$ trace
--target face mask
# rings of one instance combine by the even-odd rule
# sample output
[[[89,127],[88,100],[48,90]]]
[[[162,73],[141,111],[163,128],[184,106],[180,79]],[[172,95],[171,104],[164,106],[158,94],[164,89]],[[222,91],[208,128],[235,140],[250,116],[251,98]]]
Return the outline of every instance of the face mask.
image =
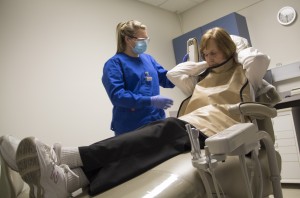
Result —
[[[133,52],[137,54],[141,54],[145,52],[147,48],[147,42],[144,40],[140,40],[142,41],[136,41],[135,46],[133,49]]]

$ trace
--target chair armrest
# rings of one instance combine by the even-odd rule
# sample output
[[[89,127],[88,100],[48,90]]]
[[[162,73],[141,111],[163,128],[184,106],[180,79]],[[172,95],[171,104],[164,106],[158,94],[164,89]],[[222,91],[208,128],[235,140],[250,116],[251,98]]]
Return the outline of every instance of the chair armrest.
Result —
[[[262,119],[269,118],[273,118],[277,116],[277,111],[276,109],[265,104],[252,102],[248,102],[250,103],[240,103],[233,105],[230,106],[228,110],[229,112],[233,114],[237,114],[245,116],[249,116],[255,119]]]

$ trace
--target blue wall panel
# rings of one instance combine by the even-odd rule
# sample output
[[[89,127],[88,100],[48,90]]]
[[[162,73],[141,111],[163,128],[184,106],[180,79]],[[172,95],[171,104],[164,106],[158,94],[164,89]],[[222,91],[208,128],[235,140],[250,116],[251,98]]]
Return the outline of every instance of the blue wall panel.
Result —
[[[173,47],[176,61],[176,65],[182,62],[183,58],[187,52],[187,42],[189,38],[193,38],[193,37],[197,38],[198,42],[200,42],[201,36],[209,29],[216,27],[221,27],[225,29],[229,34],[241,36],[247,39],[249,43],[251,46],[251,42],[245,17],[236,13],[231,13],[212,22],[195,29],[180,36],[174,39],[173,40]]]

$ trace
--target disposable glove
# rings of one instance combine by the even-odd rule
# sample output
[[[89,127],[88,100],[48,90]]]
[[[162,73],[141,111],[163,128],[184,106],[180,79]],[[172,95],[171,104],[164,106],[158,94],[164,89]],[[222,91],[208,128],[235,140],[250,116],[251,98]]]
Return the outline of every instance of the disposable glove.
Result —
[[[151,99],[151,105],[159,109],[166,109],[170,108],[173,104],[173,100],[169,98],[163,97],[165,96],[155,95],[157,96],[152,96]]]

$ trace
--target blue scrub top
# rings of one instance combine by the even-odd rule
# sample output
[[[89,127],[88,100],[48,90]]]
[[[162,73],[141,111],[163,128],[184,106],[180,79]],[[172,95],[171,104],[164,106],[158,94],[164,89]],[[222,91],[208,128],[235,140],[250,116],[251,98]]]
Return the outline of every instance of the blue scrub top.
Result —
[[[117,53],[105,63],[103,70],[102,82],[113,105],[113,115],[111,125],[111,130],[115,131],[115,135],[120,135],[120,134],[132,131],[148,123],[166,118],[164,110],[155,108],[156,107],[151,106],[150,96],[160,95],[160,86],[167,88],[173,88],[174,84],[171,83],[166,76],[167,71],[161,65],[157,63],[153,57],[147,54],[140,54],[139,57],[133,57],[129,56],[124,53]]]

